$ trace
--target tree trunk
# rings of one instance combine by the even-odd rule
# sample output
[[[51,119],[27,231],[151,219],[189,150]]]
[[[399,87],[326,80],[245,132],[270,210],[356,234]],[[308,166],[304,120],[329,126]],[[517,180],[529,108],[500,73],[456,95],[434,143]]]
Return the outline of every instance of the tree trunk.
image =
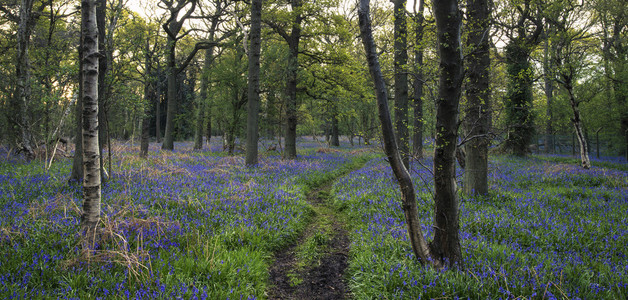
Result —
[[[407,51],[407,35],[406,12],[406,0],[394,0],[394,69],[395,73],[394,78],[395,122],[397,143],[399,147],[404,165],[409,168],[409,155],[408,112],[408,97],[407,62],[408,58]]]
[[[96,5],[95,0],[84,0],[81,2],[82,14],[83,47],[83,67],[81,71],[83,75],[83,110],[82,114],[83,122],[83,164],[84,168],[83,189],[84,202],[83,205],[83,212],[81,218],[81,226],[84,232],[89,233],[94,230],[100,218],[101,185],[100,170],[100,154],[98,138],[98,73],[99,69],[98,34],[96,15]]]
[[[156,120],[155,122],[156,142],[159,143],[163,140],[160,139],[162,138],[161,131],[161,106],[162,92],[161,69],[158,64],[157,70],[156,81],[156,87],[157,91],[155,101],[155,106],[156,104],[155,111]]]
[[[526,43],[524,38],[514,38],[506,47],[506,58],[508,82],[508,93],[506,101],[506,110],[507,124],[509,124],[508,137],[505,143],[506,150],[511,153],[518,156],[525,156],[534,135],[532,108],[532,97],[533,71],[529,62],[530,48]]]
[[[413,96],[414,120],[413,127],[413,156],[417,159],[423,158],[423,104],[422,100],[423,94],[423,84],[424,80],[423,75],[423,64],[424,48],[423,44],[424,26],[424,0],[419,0],[419,8],[415,15],[416,30],[415,31],[415,59],[414,68],[416,72],[413,87],[414,91]]]
[[[465,117],[465,132],[470,139],[465,146],[465,154],[464,193],[468,195],[484,195],[488,193],[488,147],[490,140],[485,136],[489,133],[490,119],[490,96],[489,83],[490,53],[489,42],[490,18],[489,9],[490,5],[488,0],[467,0],[468,26],[467,47],[471,52],[468,58],[468,82],[466,91],[467,101],[467,107]]]
[[[421,229],[418,212],[413,183],[409,173],[404,165],[398,149],[394,135],[393,127],[388,106],[388,97],[384,79],[380,67],[375,44],[371,28],[371,22],[369,14],[369,0],[360,0],[360,6],[358,11],[360,31],[368,62],[370,72],[374,82],[378,107],[379,118],[382,124],[382,131],[384,142],[384,149],[392,169],[399,183],[402,194],[402,207],[404,211],[410,241],[414,254],[421,263],[426,264],[431,264],[438,268],[441,266],[441,262],[433,259]]]
[[[258,164],[259,121],[260,99],[259,77],[260,69],[261,35],[261,24],[262,0],[252,0],[251,5],[251,19],[250,40],[248,68],[248,108],[247,125],[246,148],[246,154],[245,165],[250,166]]]
[[[578,140],[581,160],[581,164],[583,168],[588,169],[591,167],[590,159],[589,158],[588,145],[587,141],[585,137],[580,114],[578,106],[579,103],[577,102],[573,93],[573,89],[570,84],[567,87],[568,92],[571,106],[573,114],[572,122],[574,126],[576,136]]]
[[[75,139],[74,137],[75,146],[72,169],[69,181],[74,181],[78,182],[83,180],[83,140],[82,132],[83,124],[82,120],[83,106],[83,72],[79,71],[83,69],[83,33],[81,29],[80,36],[79,47],[78,51],[79,65],[78,79],[79,85],[78,97],[76,102],[75,115]]]
[[[546,38],[544,48],[543,64],[544,72],[544,91],[546,98],[546,119],[545,146],[545,152],[549,154],[553,153],[554,145],[552,135],[553,137],[553,112],[552,108],[553,104],[553,96],[554,86],[552,76],[551,74],[550,53],[549,39]],[[550,52],[555,54],[555,49]]]
[[[151,76],[153,71],[152,64],[152,58],[150,52],[149,42],[147,39],[145,47],[145,68],[144,91],[144,107],[151,107],[149,106],[152,102],[154,93],[153,80]],[[141,128],[140,157],[144,158],[148,156],[149,140],[150,118],[150,114],[145,111],[144,109],[141,117],[142,123]]]
[[[106,120],[107,120],[108,93],[109,89],[106,82],[106,74],[110,65],[109,58],[114,55],[107,52],[113,52],[113,49],[107,49],[105,41],[106,31],[106,14],[107,0],[96,0],[96,13],[98,36],[99,61],[98,86],[98,119],[100,126],[98,127],[99,135],[99,144],[101,172],[101,180],[106,181],[103,152],[105,145],[111,153],[111,149],[107,142],[107,135],[108,128]]]
[[[452,266],[460,266],[463,262],[459,234],[459,203],[456,191],[455,166],[455,153],[457,141],[458,117],[458,110],[463,77],[462,72],[462,61],[460,28],[463,19],[456,0],[433,0],[433,7],[436,24],[440,58],[440,78],[437,103],[436,126],[436,135],[434,159],[435,202],[434,223],[434,239],[430,245],[433,255],[440,261]]]
[[[292,0],[291,2],[292,12],[298,12],[292,24],[292,29],[288,40],[289,50],[289,54],[287,70],[288,77],[286,87],[286,96],[287,100],[286,107],[286,120],[285,147],[285,157],[288,159],[296,159],[297,155],[296,146],[296,131],[298,119],[297,114],[297,98],[298,68],[299,64],[298,60],[299,46],[301,35],[301,26],[303,19],[302,13],[300,12],[302,5],[302,0]]]
[[[28,161],[35,158],[30,122],[30,118],[28,114],[31,95],[30,80],[30,72],[29,47],[32,28],[31,15],[34,0],[21,0],[20,2],[17,38],[16,61],[16,75],[17,79],[16,88],[13,98],[13,108],[14,114],[8,117],[16,121],[16,127],[19,131],[19,137],[16,139],[19,150],[24,152]]]
[[[332,108],[331,123],[331,143],[330,141],[331,146],[338,147],[340,146],[339,137],[339,133],[338,114],[338,110],[335,104]]]
[[[167,150],[174,150],[174,119],[177,109],[177,87],[176,76],[177,78],[176,69],[176,57],[175,53],[176,45],[176,41],[169,36],[168,35],[167,48],[167,67],[166,71],[167,75],[167,102],[166,125],[164,139],[162,146],[162,149]]]

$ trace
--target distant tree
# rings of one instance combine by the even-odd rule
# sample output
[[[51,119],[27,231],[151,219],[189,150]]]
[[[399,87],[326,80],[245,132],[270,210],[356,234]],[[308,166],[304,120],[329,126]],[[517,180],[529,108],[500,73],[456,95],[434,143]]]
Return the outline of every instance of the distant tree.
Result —
[[[464,180],[463,187],[466,195],[483,195],[488,193],[488,146],[490,139],[486,136],[489,130],[491,113],[490,108],[489,74],[490,64],[490,53],[489,49],[490,29],[490,9],[492,0],[467,0],[467,39],[466,43],[469,53],[467,57],[467,73],[468,79],[466,91],[467,103],[464,124],[466,139],[465,150],[466,154]]]
[[[509,38],[505,48],[505,59],[508,82],[505,103],[508,134],[503,149],[507,152],[520,156],[525,156],[534,135],[534,119],[532,111],[532,99],[533,71],[530,61],[530,54],[540,42],[543,29],[541,1],[533,0],[523,1],[502,1],[502,13],[508,16],[505,20],[496,21]]]
[[[564,1],[556,4],[548,8],[545,12],[546,20],[552,24],[555,29],[555,34],[550,37],[555,44],[552,64],[555,68],[555,79],[567,92],[572,114],[571,120],[578,140],[582,167],[587,169],[591,167],[588,145],[585,135],[582,117],[579,106],[583,99],[577,99],[576,92],[578,81],[583,79],[583,74],[586,68],[589,63],[587,58],[591,53],[593,46],[592,36],[588,31],[593,27],[594,22],[586,17],[585,7],[572,1]]]
[[[101,185],[100,160],[100,152],[98,140],[98,78],[99,66],[98,31],[96,15],[96,5],[95,0],[82,0],[81,5],[81,13],[83,56],[82,72],[83,100],[83,109],[82,113],[83,125],[83,164],[84,168],[83,187],[83,195],[84,199],[82,216],[81,217],[81,228],[87,235],[93,232],[100,218]]]
[[[259,81],[260,65],[261,37],[261,26],[262,0],[251,0],[251,27],[249,36],[250,40],[248,68],[248,107],[247,126],[246,149],[246,165],[250,166],[258,164],[258,150],[259,128],[260,92],[260,85]]]

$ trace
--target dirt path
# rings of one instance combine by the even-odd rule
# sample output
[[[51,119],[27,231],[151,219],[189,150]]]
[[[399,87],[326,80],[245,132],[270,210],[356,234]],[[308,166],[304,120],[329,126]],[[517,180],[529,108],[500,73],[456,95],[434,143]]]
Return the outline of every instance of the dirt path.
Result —
[[[296,243],[276,253],[274,257],[274,262],[270,270],[271,287],[268,299],[349,299],[348,289],[344,279],[344,273],[348,263],[349,247],[350,243],[345,226],[336,216],[333,210],[325,204],[325,199],[329,193],[332,182],[309,193],[307,200],[312,206],[316,214],[312,218],[310,223]]]

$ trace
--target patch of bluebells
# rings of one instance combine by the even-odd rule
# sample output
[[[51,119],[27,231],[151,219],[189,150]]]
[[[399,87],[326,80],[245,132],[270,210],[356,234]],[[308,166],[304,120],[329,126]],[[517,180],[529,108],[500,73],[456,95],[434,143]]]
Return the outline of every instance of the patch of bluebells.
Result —
[[[305,181],[313,173],[330,171],[349,161],[349,155],[338,153],[316,153],[301,155],[297,161],[283,160],[278,156],[261,157],[259,166],[246,168],[242,158],[211,155],[214,150],[190,151],[191,144],[175,144],[176,152],[160,152],[157,145],[151,143],[151,152],[146,160],[137,160],[135,151],[124,149],[114,165],[114,173],[104,185],[102,195],[102,219],[113,227],[117,235],[114,240],[96,246],[97,250],[108,250],[112,243],[118,243],[116,251],[142,251],[138,262],[148,268],[141,270],[140,279],[112,260],[90,266],[81,257],[79,230],[82,199],[80,185],[67,185],[71,163],[69,159],[53,165],[50,173],[32,165],[12,163],[13,167],[0,175],[0,298],[19,299],[38,297],[68,298],[107,298],[112,296],[131,299],[164,298],[209,299],[213,298],[254,299],[264,293],[264,286],[253,285],[266,282],[267,273],[259,274],[273,248],[286,243],[296,237],[300,226],[306,219],[309,208],[297,183]]]
[[[357,298],[373,298],[382,297],[403,299],[440,298],[499,298],[510,299],[522,296],[526,298],[591,298],[624,299],[628,294],[628,226],[626,220],[628,209],[628,172],[598,168],[587,170],[571,165],[549,163],[541,161],[502,158],[490,162],[489,186],[491,191],[489,196],[461,199],[460,230],[465,270],[458,272],[438,272],[422,266],[416,260],[409,245],[398,185],[387,162],[381,159],[373,160],[362,169],[355,171],[334,184],[336,205],[349,215],[353,226],[350,270],[352,290]],[[418,201],[423,233],[429,238],[433,235],[432,225],[431,174],[416,163],[411,169],[426,171],[413,172],[413,178],[419,197]],[[431,166],[430,161],[422,161],[422,165]]]

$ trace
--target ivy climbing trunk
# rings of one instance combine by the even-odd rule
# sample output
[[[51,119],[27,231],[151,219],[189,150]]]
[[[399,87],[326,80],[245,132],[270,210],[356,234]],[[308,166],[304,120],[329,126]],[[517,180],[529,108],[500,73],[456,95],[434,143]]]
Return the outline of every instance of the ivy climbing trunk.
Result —
[[[81,226],[84,232],[89,233],[94,230],[100,218],[101,185],[100,160],[100,154],[98,137],[98,82],[99,62],[98,39],[98,32],[96,16],[96,5],[95,0],[82,0],[81,5],[82,40],[83,51],[82,80],[83,90],[82,132],[83,140],[83,195],[84,199],[82,216],[81,217]]]

